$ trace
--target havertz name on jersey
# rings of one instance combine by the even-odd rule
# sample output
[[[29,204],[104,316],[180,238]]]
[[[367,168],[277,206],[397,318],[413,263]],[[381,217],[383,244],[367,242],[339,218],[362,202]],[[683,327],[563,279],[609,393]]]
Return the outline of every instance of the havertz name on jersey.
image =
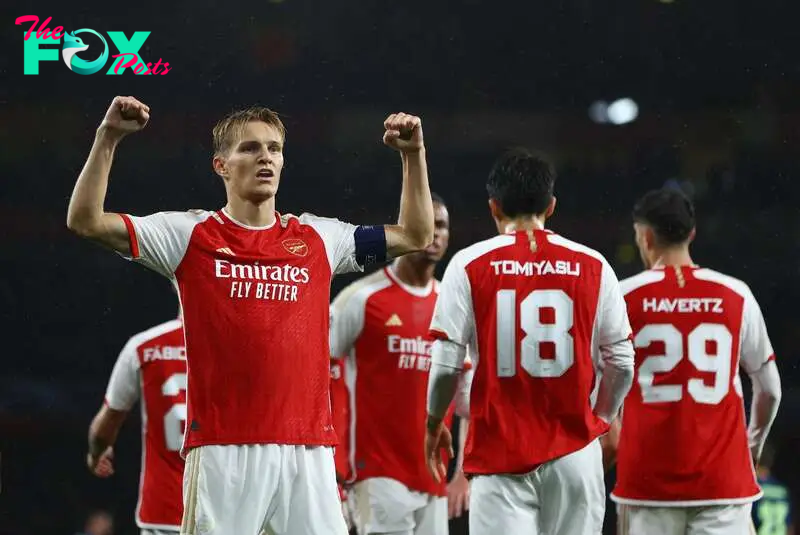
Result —
[[[723,314],[723,299],[719,298],[703,298],[643,298],[642,303],[643,311],[646,312],[686,313],[701,312]]]

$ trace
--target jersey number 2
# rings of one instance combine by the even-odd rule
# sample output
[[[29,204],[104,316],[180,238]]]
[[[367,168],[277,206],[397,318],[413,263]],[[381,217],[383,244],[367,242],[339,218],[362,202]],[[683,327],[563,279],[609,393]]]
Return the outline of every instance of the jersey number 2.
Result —
[[[187,416],[187,407],[185,403],[176,403],[165,413],[164,420],[164,429],[166,446],[169,451],[179,451],[183,442],[183,426]],[[178,395],[181,390],[185,391],[187,386],[187,377],[185,373],[175,373],[168,378],[162,385],[162,395],[171,397]]]
[[[563,290],[535,290],[528,294],[519,304],[519,325],[525,335],[520,342],[520,362],[523,369],[532,377],[549,378],[562,376],[574,364],[574,341],[569,331],[573,326],[574,312],[573,301]],[[517,312],[516,297],[516,290],[506,289],[497,292],[496,312],[497,366],[498,377],[512,377],[516,375],[516,316]],[[541,358],[542,343],[552,343],[554,358]],[[553,309],[553,321],[548,323],[541,322],[540,314],[543,309]]]
[[[642,363],[638,371],[638,382],[641,388],[643,403],[676,402],[683,398],[683,384],[654,384],[654,374],[671,372],[685,356],[698,371],[714,373],[713,386],[706,385],[701,377],[689,379],[686,384],[686,390],[697,403],[713,405],[719,404],[729,391],[731,372],[732,337],[726,325],[705,323],[697,326],[686,336],[686,346],[684,351],[684,337],[676,327],[670,324],[653,324],[645,326],[635,335],[634,344],[636,348],[646,348],[654,342],[662,342],[664,347],[663,354],[649,356]],[[715,346],[711,351],[708,342]]]

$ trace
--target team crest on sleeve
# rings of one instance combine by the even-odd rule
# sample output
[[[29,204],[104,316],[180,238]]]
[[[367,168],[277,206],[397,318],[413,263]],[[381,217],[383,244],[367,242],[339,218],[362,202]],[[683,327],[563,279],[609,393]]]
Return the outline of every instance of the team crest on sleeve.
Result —
[[[287,239],[282,242],[283,247],[290,253],[297,256],[304,257],[308,254],[308,245],[304,241],[300,239],[293,238],[291,239]]]

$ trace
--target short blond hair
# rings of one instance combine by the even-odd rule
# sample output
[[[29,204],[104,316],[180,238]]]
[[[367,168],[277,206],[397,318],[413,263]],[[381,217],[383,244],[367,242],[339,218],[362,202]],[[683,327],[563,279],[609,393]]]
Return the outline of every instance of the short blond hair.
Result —
[[[232,112],[218,122],[214,127],[212,132],[213,138],[214,155],[226,154],[231,148],[236,139],[241,136],[242,132],[247,124],[252,121],[263,122],[277,129],[284,140],[286,132],[285,127],[280,118],[277,112],[265,107],[256,106]]]

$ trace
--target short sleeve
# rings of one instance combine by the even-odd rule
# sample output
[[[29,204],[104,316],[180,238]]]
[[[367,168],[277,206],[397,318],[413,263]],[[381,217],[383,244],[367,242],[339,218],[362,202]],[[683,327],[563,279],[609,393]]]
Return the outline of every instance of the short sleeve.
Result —
[[[330,341],[331,357],[340,358],[349,354],[361,332],[364,324],[365,304],[359,293],[348,287],[341,291],[330,307]]]
[[[466,347],[473,336],[474,330],[474,313],[472,307],[471,287],[461,253],[457,253],[451,260],[446,269],[440,286],[440,290],[431,323],[430,332],[433,337],[442,340],[448,340]]]
[[[323,240],[333,275],[363,271],[363,267],[356,261],[356,243],[355,234],[358,227],[354,225],[332,218],[325,218],[303,213],[300,217],[301,224],[311,225]]]
[[[110,378],[105,396],[106,404],[112,409],[120,411],[127,411],[131,409],[139,397],[139,361],[135,341],[129,340],[120,353],[114,367]]]
[[[599,347],[608,346],[630,338],[632,332],[628,316],[626,303],[618,280],[613,270],[607,262],[603,261],[597,313],[597,335],[596,342]]]
[[[747,373],[757,372],[765,363],[774,358],[774,351],[767,330],[763,315],[759,305],[749,288],[744,297],[744,301],[741,338],[741,365]]]
[[[131,255],[127,258],[143,265],[169,278],[174,276],[175,271],[186,253],[194,227],[206,219],[211,213],[198,210],[186,212],[161,212],[142,217],[120,214],[128,230],[129,235]]]

